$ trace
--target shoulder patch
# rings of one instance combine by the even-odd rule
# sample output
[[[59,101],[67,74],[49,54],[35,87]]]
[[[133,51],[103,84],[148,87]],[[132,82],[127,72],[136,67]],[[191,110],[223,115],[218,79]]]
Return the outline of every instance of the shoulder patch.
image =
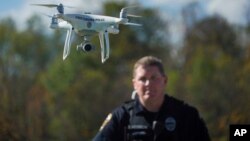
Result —
[[[107,124],[108,122],[109,124],[110,119],[111,121],[112,115],[111,113],[109,114],[108,115],[102,124],[102,125],[99,130],[100,132]]]

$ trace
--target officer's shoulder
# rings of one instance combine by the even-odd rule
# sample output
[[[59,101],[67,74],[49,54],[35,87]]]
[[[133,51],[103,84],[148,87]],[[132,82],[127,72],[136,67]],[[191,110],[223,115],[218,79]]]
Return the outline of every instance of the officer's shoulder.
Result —
[[[175,105],[175,107],[182,111],[185,111],[189,113],[191,112],[192,113],[196,113],[198,112],[196,108],[193,106],[184,101],[171,96],[168,96],[168,100],[171,102],[169,103]]]
[[[135,103],[135,100],[127,100],[129,101],[125,101],[121,106],[124,110],[128,111],[132,109]]]
[[[136,101],[132,100],[128,100],[130,101],[126,101],[124,102],[114,109],[112,113],[115,114],[117,114],[121,116],[123,115],[133,107],[133,103]]]

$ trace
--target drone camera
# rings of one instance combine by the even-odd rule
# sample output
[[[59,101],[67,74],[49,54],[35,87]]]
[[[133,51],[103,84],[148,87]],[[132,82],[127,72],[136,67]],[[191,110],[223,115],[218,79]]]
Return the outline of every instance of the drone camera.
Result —
[[[92,45],[90,44],[86,44],[83,46],[83,50],[87,52],[91,51],[92,49]]]
[[[89,52],[95,49],[95,47],[89,43],[84,43],[86,44],[81,44],[77,46],[77,50],[81,50],[85,52]]]

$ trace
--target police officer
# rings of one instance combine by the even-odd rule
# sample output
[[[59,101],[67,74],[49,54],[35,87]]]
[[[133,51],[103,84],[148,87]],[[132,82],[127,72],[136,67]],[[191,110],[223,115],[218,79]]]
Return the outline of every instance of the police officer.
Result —
[[[183,102],[172,97],[164,93],[164,90],[168,80],[164,72],[164,69],[161,60],[152,56],[146,56],[137,61],[134,66],[133,78],[132,82],[136,93],[136,96],[134,100],[127,102],[117,108],[111,113],[107,117],[96,136],[94,137],[93,141],[210,141],[209,134],[204,122],[200,117],[198,112],[195,108],[188,105]]]

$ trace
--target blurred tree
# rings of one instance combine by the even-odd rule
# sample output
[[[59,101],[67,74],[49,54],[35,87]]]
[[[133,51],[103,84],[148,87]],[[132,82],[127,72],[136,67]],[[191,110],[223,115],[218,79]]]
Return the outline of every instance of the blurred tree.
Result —
[[[237,37],[232,26],[228,24],[225,20],[217,16],[207,18],[198,22],[186,33],[185,44],[182,54],[185,58],[183,64],[183,69],[181,72],[178,83],[177,88],[179,88],[178,92],[178,96],[187,99],[198,106],[204,116],[210,130],[212,138],[216,140],[226,140],[228,133],[228,128],[230,123],[235,123],[241,117],[248,117],[248,114],[242,112],[238,112],[238,110],[246,106],[247,102],[245,98],[246,93],[241,91],[244,90],[239,87],[239,73],[242,67],[243,50],[242,50],[241,46],[237,45]],[[210,106],[212,102],[214,106]],[[243,103],[238,103],[240,101]]]
[[[31,101],[29,93],[30,91],[32,92],[33,87],[40,87],[33,84],[38,80],[39,73],[46,69],[50,58],[52,58],[48,52],[50,49],[48,48],[50,43],[49,39],[44,32],[42,23],[39,17],[33,15],[28,21],[27,28],[22,31],[17,31],[15,24],[12,20],[8,18],[1,21],[0,26],[0,46],[1,44],[0,53],[0,83],[1,81],[0,90],[0,101],[1,117],[2,123],[5,125],[0,125],[4,132],[0,133],[0,137],[4,137],[6,134],[6,138],[16,140],[20,140],[33,139],[37,140],[44,133],[41,133],[42,128],[36,126],[35,123],[41,123],[43,119],[37,118],[36,112],[42,112],[34,107],[33,114],[30,110],[32,106],[36,105],[34,104],[43,102],[43,99],[37,99],[37,102]],[[34,94],[36,98],[36,94]],[[32,137],[37,136],[34,138]]]
[[[15,24],[13,20],[9,18],[8,18],[1,20],[0,27],[0,47],[1,45],[0,51],[1,55],[0,56],[0,82],[1,80],[0,91],[1,95],[0,96],[0,108],[1,113],[0,126],[2,127],[0,133],[0,139],[4,140],[9,138],[13,140],[17,140],[21,138],[21,133],[18,131],[20,127],[20,125],[16,128],[13,127],[17,124],[16,119],[21,118],[22,118],[22,115],[20,115],[18,106],[19,107],[23,107],[23,103],[20,99],[16,100],[15,99],[15,98],[21,96],[19,95],[12,95],[18,91],[12,87],[12,86],[16,84],[20,77],[21,79],[20,72],[17,68],[20,66],[18,59],[19,58],[15,55],[15,51],[12,43],[16,40],[14,39],[18,36],[16,32]],[[19,87],[19,90],[22,90],[21,87]],[[16,113],[16,116],[12,116],[15,115]]]

